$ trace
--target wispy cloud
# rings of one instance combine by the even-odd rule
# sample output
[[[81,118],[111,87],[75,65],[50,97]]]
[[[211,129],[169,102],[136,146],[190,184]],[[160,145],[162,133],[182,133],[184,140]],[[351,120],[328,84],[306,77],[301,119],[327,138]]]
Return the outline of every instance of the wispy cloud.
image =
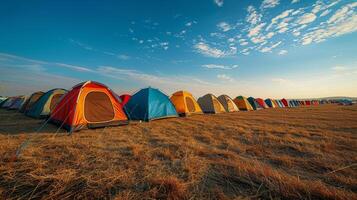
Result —
[[[264,53],[269,52],[273,51],[271,50],[279,46],[282,42],[283,41],[280,41],[274,44],[269,47],[263,47],[260,51]]]
[[[204,68],[211,69],[220,69],[229,70],[238,68],[238,65],[226,65],[210,64],[206,64],[201,66]]]
[[[226,32],[232,30],[232,26],[226,22],[219,22],[221,23],[217,24],[217,27],[224,32]]]
[[[233,78],[228,75],[224,74],[219,74],[218,73],[217,78],[223,81],[229,82],[233,82],[235,80]]]
[[[278,53],[278,55],[285,55],[289,52],[286,50],[280,50]]]
[[[89,45],[83,43],[73,39],[69,39],[70,42],[75,45],[81,48],[86,50],[91,51],[95,50],[94,48]]]
[[[277,6],[278,4],[279,6],[280,1],[278,0],[264,0],[261,5],[261,8],[264,9],[269,8],[273,8]]]
[[[248,6],[247,11],[248,13],[246,17],[246,22],[248,22],[250,24],[254,25],[260,22],[262,17],[263,16],[259,13],[257,11],[254,7],[255,6]]]
[[[224,3],[224,0],[213,0],[214,2],[218,7],[222,7]]]
[[[195,43],[194,47],[198,53],[199,53],[206,56],[211,57],[218,58],[230,56],[236,54],[237,50],[236,47],[228,47],[231,48],[227,51],[220,50],[220,49],[209,46],[207,43],[203,42],[200,42],[196,44]]]

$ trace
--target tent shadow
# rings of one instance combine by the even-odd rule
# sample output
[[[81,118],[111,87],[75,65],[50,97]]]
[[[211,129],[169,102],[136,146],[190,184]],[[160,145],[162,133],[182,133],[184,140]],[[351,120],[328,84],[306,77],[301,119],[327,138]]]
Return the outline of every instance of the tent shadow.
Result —
[[[44,119],[35,119],[27,116],[22,113],[17,111],[18,110],[12,110],[0,109],[0,135],[14,135],[23,134],[46,133],[55,133],[58,129],[58,127],[50,123],[44,124],[46,120]],[[62,129],[57,132],[63,133],[61,132],[67,132],[63,129]]]

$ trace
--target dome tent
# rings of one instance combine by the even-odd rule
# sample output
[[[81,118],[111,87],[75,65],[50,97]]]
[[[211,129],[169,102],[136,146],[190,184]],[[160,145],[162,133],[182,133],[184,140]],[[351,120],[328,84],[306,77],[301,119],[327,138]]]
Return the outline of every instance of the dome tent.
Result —
[[[254,110],[259,110],[264,108],[260,106],[258,102],[257,102],[255,98],[251,97],[250,97],[246,100],[248,100]]]
[[[269,98],[267,99],[265,99],[265,101],[266,105],[267,105],[271,108],[275,108],[276,107],[273,101]]]
[[[198,102],[200,106],[204,113],[213,113],[213,114],[217,113],[221,113],[226,112],[226,111],[223,106],[216,97],[212,94],[206,94],[198,99]]]
[[[284,107],[288,107],[289,106],[288,101],[284,98],[282,99],[281,100],[281,101],[284,106]]]
[[[237,97],[233,100],[235,104],[236,104],[239,109],[239,110],[246,111],[250,111],[254,109],[252,107],[248,100],[244,97],[243,96],[239,96]]]
[[[264,100],[260,98],[257,98],[255,99],[258,104],[263,108],[266,109],[270,107],[265,103],[265,101]]]
[[[171,102],[173,103],[176,109],[177,113],[181,116],[186,116],[194,114],[203,114],[202,110],[199,105],[195,99],[192,95],[192,94],[186,91],[176,91],[170,98]]]
[[[49,116],[54,108],[57,104],[64,93],[68,92],[64,89],[60,89],[56,88],[58,89],[53,89],[48,91],[39,98],[29,111],[25,113],[28,116],[35,118],[45,118]]]
[[[125,109],[128,115],[129,119],[134,120],[140,120],[149,121],[151,120],[171,117],[177,117],[178,115],[174,106],[170,100],[168,96],[161,92],[160,90],[149,87],[149,88],[142,89],[133,95],[129,101],[125,106]]]
[[[29,97],[23,96],[18,96],[18,98],[17,96],[8,108],[10,110],[17,110],[21,108],[27,99]]]
[[[235,103],[233,101],[228,95],[220,95],[218,98],[219,102],[222,104],[226,111],[227,112],[234,112],[239,111],[239,109]]]
[[[60,101],[53,110],[50,117],[50,122],[51,122],[60,126],[71,132],[87,128],[95,128],[128,124],[128,120],[119,101],[111,90],[103,84],[92,81],[87,81],[76,85],[62,97]]]
[[[37,101],[44,93],[45,92],[39,91],[34,93],[26,100],[26,101],[23,105],[20,110],[20,112],[26,112],[24,113],[28,112]]]

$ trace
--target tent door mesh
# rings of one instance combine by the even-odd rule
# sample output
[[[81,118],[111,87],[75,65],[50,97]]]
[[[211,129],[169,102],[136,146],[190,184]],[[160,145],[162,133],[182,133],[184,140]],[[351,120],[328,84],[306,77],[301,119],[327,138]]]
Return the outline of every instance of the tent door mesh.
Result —
[[[186,100],[187,109],[190,111],[188,112],[195,112],[195,107],[194,103],[192,99],[188,97],[185,98]]]
[[[91,92],[85,97],[84,112],[85,117],[89,122],[93,122],[95,123],[108,121],[113,119],[114,117],[114,112],[113,107],[111,101],[108,96],[108,95],[102,92]]]

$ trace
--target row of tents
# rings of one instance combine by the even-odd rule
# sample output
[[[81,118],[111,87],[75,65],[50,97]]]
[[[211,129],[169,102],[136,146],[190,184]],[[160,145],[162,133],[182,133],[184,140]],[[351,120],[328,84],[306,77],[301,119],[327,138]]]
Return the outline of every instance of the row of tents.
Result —
[[[87,81],[74,86],[71,90],[59,89],[54,89],[47,92],[35,92],[30,97],[22,96],[10,97],[0,100],[0,107],[8,109],[16,109],[28,116],[35,118],[47,118],[46,123],[48,121],[58,125],[60,128],[64,128],[71,132],[80,130],[84,128],[93,128],[128,124],[130,120],[136,120],[149,121],[157,119],[208,113],[214,114],[219,113],[243,111],[249,111],[272,108],[294,107],[324,104],[328,101],[310,100],[265,99],[239,96],[233,99],[226,95],[222,95],[217,97],[212,94],[207,94],[201,97],[196,101],[192,94],[186,91],[179,91],[174,93],[170,97],[159,90],[151,87],[142,89],[132,95],[126,94],[119,96],[104,84],[92,81]]]

